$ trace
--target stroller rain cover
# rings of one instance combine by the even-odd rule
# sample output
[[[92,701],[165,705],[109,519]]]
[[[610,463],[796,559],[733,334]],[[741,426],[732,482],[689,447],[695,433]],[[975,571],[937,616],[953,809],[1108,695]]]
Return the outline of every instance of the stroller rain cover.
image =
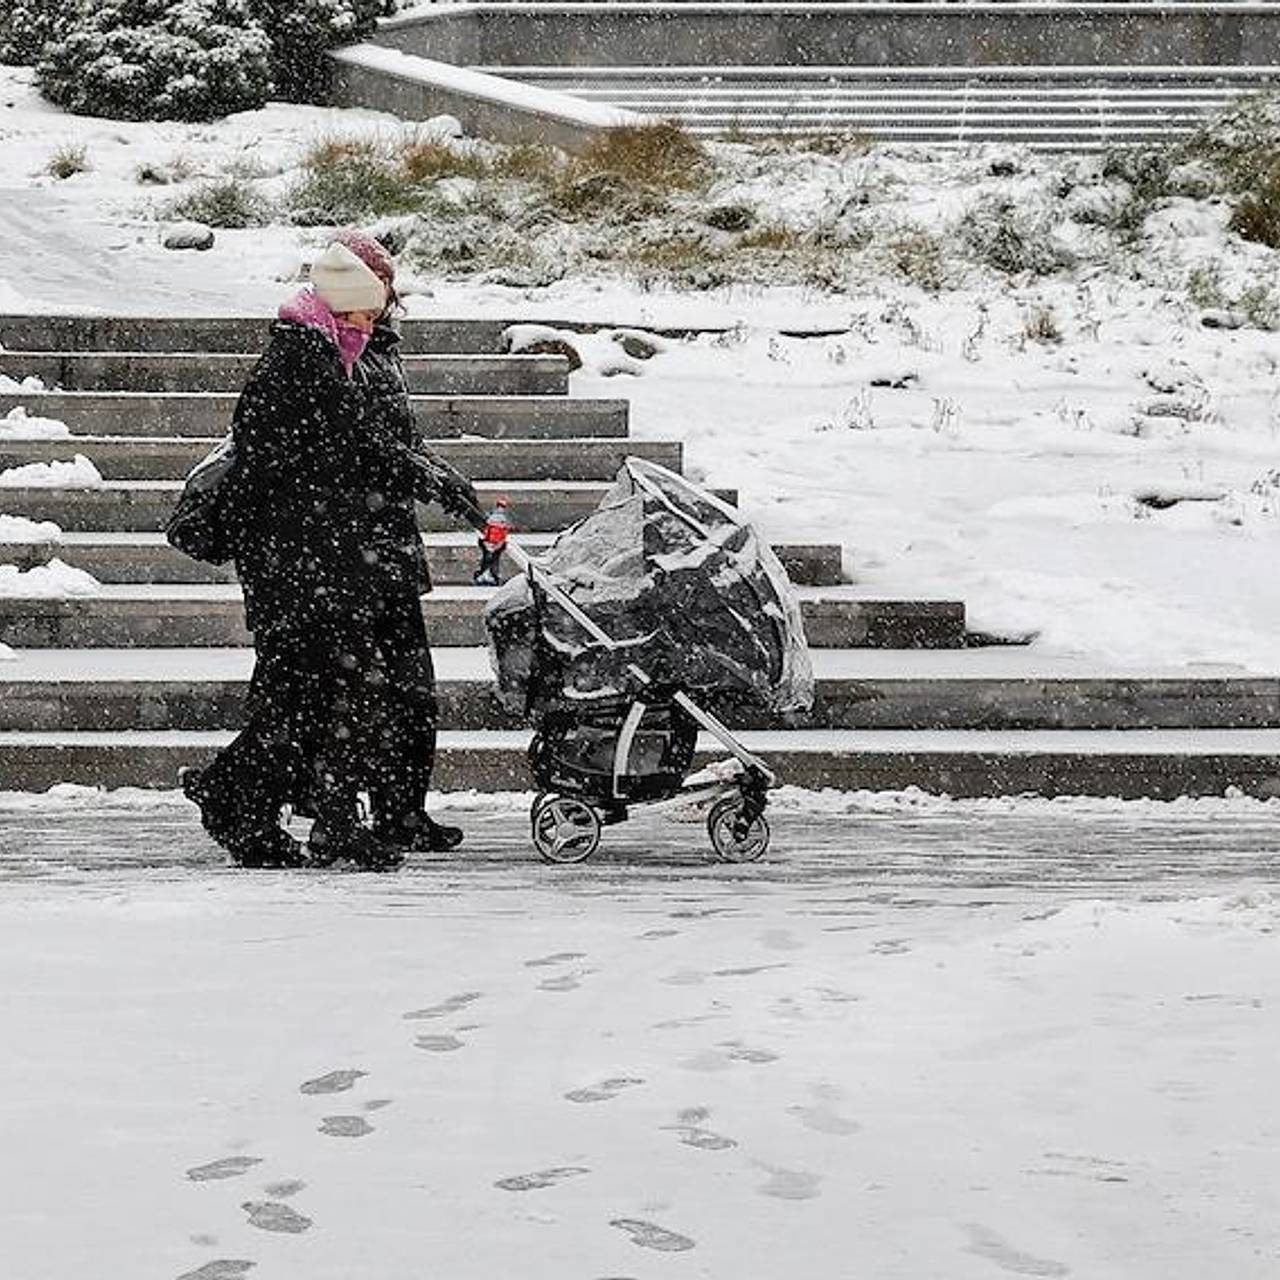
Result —
[[[813,677],[798,603],[778,557],[733,508],[686,479],[654,463],[628,457],[596,510],[560,535],[529,574],[513,577],[490,601],[485,616],[501,699],[509,708],[536,719],[548,711],[602,702],[636,690],[628,665],[639,666],[653,681],[724,702],[752,703],[778,714],[807,710],[813,701]],[[539,584],[545,574],[618,645],[612,650],[590,636]]]

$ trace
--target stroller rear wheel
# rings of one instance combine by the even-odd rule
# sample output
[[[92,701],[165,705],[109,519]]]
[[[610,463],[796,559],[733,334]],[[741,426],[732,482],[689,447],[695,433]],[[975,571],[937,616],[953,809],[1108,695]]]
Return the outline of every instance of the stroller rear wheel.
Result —
[[[768,848],[771,836],[769,825],[763,814],[749,812],[747,799],[740,795],[730,795],[717,802],[710,811],[707,822],[709,836],[716,855],[721,861],[738,863],[758,860]]]
[[[563,864],[580,862],[589,858],[599,845],[601,833],[600,816],[593,807],[578,799],[553,793],[544,793],[535,800],[531,813],[532,838],[541,856],[549,862]]]

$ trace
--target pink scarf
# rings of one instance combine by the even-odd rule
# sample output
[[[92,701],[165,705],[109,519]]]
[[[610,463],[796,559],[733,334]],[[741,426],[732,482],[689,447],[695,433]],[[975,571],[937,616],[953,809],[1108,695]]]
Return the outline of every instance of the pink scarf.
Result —
[[[313,328],[324,334],[334,343],[345,371],[348,376],[367,345],[369,335],[337,316],[310,288],[303,290],[279,307],[279,319]]]

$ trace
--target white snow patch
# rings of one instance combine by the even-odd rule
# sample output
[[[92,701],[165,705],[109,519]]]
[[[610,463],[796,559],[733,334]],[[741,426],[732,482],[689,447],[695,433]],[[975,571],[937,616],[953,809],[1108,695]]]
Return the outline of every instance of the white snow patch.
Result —
[[[0,393],[9,394],[31,394],[44,393],[47,389],[42,379],[34,375],[28,375],[19,381],[7,375],[0,374]]]
[[[101,488],[104,483],[103,477],[91,460],[78,452],[70,462],[58,460],[47,463],[33,463],[10,468],[0,471],[0,488]]]
[[[23,598],[56,598],[92,596],[101,592],[101,584],[88,572],[68,565],[56,556],[46,564],[23,570],[11,565],[0,565],[0,597]]]
[[[18,440],[64,438],[71,435],[69,427],[63,422],[57,419],[31,415],[24,406],[19,405],[12,408],[0,421],[0,439]]]
[[[36,521],[20,516],[0,514],[0,543],[44,543],[55,542],[61,537],[62,529],[53,521]]]

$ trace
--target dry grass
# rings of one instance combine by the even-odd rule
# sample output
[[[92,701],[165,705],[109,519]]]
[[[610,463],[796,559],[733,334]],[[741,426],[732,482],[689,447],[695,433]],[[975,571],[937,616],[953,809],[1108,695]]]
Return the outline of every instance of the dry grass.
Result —
[[[91,167],[88,161],[86,148],[82,145],[65,144],[53,153],[46,166],[46,172],[57,179],[64,180],[77,174],[89,171]]]
[[[1042,345],[1055,345],[1061,342],[1064,336],[1053,309],[1047,306],[1039,306],[1028,312],[1024,320],[1023,333],[1024,339]]]
[[[783,252],[796,251],[806,242],[805,234],[791,225],[778,221],[774,221],[749,229],[740,236],[737,242],[738,248]]]
[[[662,121],[657,123],[606,129],[570,161],[570,168],[583,173],[607,173],[631,183],[669,190],[690,190],[702,187],[709,176],[711,164],[707,150],[677,122]]]

